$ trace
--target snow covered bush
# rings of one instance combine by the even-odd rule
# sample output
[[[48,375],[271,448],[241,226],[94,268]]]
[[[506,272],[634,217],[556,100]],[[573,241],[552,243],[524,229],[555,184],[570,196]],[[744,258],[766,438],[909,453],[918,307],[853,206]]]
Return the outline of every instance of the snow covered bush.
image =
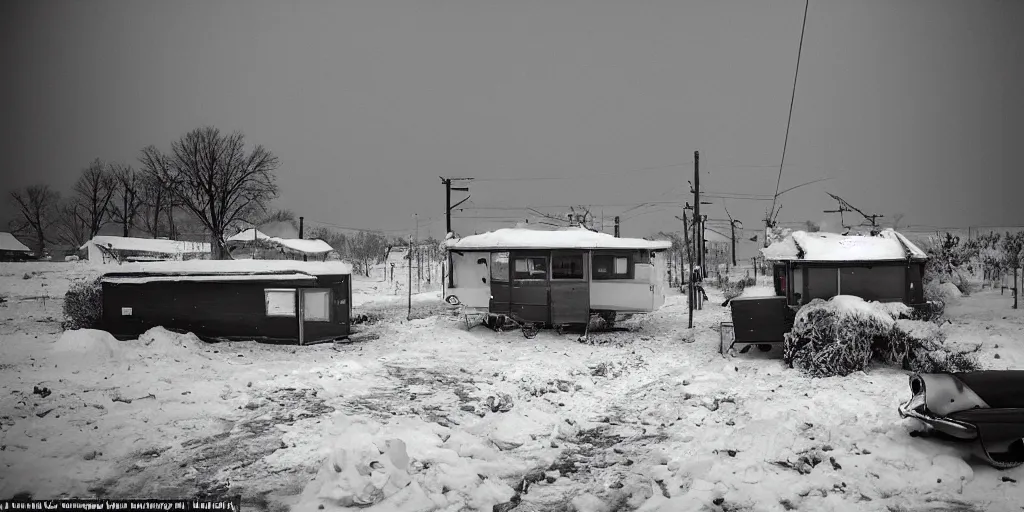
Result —
[[[786,363],[815,377],[845,376],[867,368],[873,360],[915,371],[964,371],[976,368],[977,364],[968,352],[958,352],[944,345],[945,339],[938,327],[932,323],[909,319],[913,310],[904,304],[869,302],[850,296],[838,296],[828,301],[816,299],[801,308],[796,315],[793,328],[785,337],[784,358]]]
[[[837,296],[830,300],[814,299],[798,311],[791,331],[785,335],[784,359],[787,364],[800,369],[815,377],[844,376],[866,368],[873,357],[873,346],[890,335],[896,320],[900,315],[909,313],[909,308],[901,304],[868,303],[857,297],[847,296]],[[906,309],[900,309],[894,306],[901,306]]]
[[[74,283],[65,295],[63,306],[63,317],[62,328],[66,330],[81,329],[95,329],[100,327],[102,312],[102,290],[99,277],[92,281],[82,281]]]
[[[942,372],[964,372],[979,370],[979,364],[973,354],[976,350],[959,351],[945,345],[945,334],[933,323],[911,320],[898,320],[886,345],[877,347],[881,361],[908,370],[925,373]]]
[[[718,286],[723,292],[724,297],[728,301],[740,296],[747,287],[755,286],[756,280],[752,277],[742,278],[736,281],[730,281],[727,277],[719,280]]]
[[[944,238],[930,237],[923,247],[930,257],[925,270],[925,279],[929,281],[947,282],[954,283],[963,295],[968,295],[972,292],[969,275],[973,269],[972,265],[979,257],[981,248],[979,240],[972,240],[962,243],[960,237],[947,233]]]

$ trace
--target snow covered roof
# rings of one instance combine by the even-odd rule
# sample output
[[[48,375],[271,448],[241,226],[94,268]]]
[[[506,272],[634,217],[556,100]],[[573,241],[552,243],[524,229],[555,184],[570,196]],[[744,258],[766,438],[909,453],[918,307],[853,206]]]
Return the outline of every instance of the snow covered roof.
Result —
[[[330,252],[335,249],[323,240],[315,239],[290,239],[274,238],[273,240],[290,249],[307,254],[321,254]]]
[[[86,249],[90,243],[104,247],[108,247],[116,251],[124,251],[145,252],[163,254],[197,254],[210,252],[210,244],[203,242],[194,242],[159,239],[152,239],[112,236],[96,236],[80,248]]]
[[[490,249],[632,249],[663,250],[671,247],[671,241],[655,241],[633,238],[617,238],[609,234],[595,232],[582,228],[567,228],[555,230],[540,230],[521,228],[505,228],[490,232],[469,236],[459,239],[447,239],[444,245],[453,250]]]
[[[274,237],[265,234],[254,228],[249,228],[225,240],[229,242],[239,242],[243,243],[255,240],[263,240],[280,245],[297,252],[308,254],[324,254],[332,251],[334,248],[322,240],[316,239],[289,239]]]
[[[226,239],[226,241],[251,241],[255,239],[266,240],[270,239],[270,236],[254,228],[250,228],[242,231]]]
[[[145,282],[164,280],[201,281],[255,280],[279,279],[292,280],[307,280],[319,275],[351,275],[352,267],[348,264],[340,261],[318,262],[308,262],[284,260],[188,260],[179,261],[128,263],[120,265],[117,271],[105,273],[102,279],[106,282],[136,282],[131,280],[141,279]]]
[[[833,233],[796,231],[760,251],[766,259],[775,261],[788,260],[811,261],[885,261],[913,259],[928,259],[927,254],[903,236],[891,229],[886,229],[877,236],[847,236]]]
[[[32,251],[17,239],[14,235],[8,232],[0,232],[0,250],[5,251],[30,252]]]
[[[299,273],[288,273],[284,274],[214,274],[192,275],[140,275],[130,276],[106,275],[100,280],[103,282],[117,284],[143,284],[153,282],[180,282],[184,281],[193,282],[201,281],[212,282],[265,281],[286,281],[290,282],[301,281],[314,281],[315,277],[307,274]]]

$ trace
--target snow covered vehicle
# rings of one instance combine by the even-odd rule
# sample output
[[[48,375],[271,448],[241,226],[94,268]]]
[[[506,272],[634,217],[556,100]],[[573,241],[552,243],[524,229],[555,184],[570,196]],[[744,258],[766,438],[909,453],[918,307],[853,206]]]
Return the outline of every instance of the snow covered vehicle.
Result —
[[[935,433],[937,437],[960,442],[974,443],[975,452],[992,466],[1002,469],[1017,467],[1024,463],[1024,371],[1017,370],[958,373],[915,374],[910,377],[912,398],[898,407],[899,413],[903,418],[914,418],[925,425],[927,433]]]
[[[581,228],[542,230],[522,228],[508,228],[457,239],[451,238],[444,242],[451,259],[452,281],[447,303],[465,306],[467,314],[482,314],[486,325],[496,329],[511,323],[524,327],[524,332],[535,332],[538,328],[589,325],[592,316],[600,316],[608,324],[613,324],[618,315],[654,312],[664,304],[668,286],[666,262],[659,254],[671,247],[671,242],[618,237]]]

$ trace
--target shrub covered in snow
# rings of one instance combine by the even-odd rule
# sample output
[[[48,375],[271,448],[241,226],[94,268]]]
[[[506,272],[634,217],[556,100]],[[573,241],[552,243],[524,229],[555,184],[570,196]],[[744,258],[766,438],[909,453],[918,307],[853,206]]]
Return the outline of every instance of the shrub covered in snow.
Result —
[[[974,369],[978,366],[968,352],[958,352],[944,345],[945,339],[938,327],[931,323],[909,319],[912,309],[901,303],[867,302],[857,297],[839,295],[828,301],[816,299],[800,309],[796,316],[793,328],[785,337],[784,359],[787,364],[800,369],[815,377],[844,376],[866,369],[872,360],[916,371],[964,371]]]
[[[72,284],[69,290],[65,295],[63,306],[63,318],[62,326],[63,330],[84,329],[95,329],[100,327],[102,314],[102,290],[99,278],[91,281],[82,281]]]
[[[752,277],[741,278],[741,279],[735,281],[731,281],[726,277],[719,280],[718,285],[723,292],[725,299],[731,300],[742,295],[745,289],[756,285],[756,279]]]

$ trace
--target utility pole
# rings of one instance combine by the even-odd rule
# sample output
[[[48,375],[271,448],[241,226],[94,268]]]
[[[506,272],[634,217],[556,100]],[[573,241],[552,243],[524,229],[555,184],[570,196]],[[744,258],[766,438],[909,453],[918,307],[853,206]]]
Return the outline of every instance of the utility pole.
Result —
[[[413,241],[411,236],[409,239],[409,251],[407,252],[408,266],[408,279],[407,302],[407,320],[411,320],[411,306],[412,272],[412,247]]]
[[[700,226],[701,222],[700,205],[699,168],[699,151],[694,151],[694,181],[693,185],[694,201],[694,218],[695,226],[694,247],[697,254],[697,264],[701,269],[701,274],[703,277],[704,269],[704,258],[702,253],[701,232]]]
[[[694,269],[694,265],[692,249],[689,238],[689,226],[687,225],[686,210],[684,208],[682,217],[678,217],[683,223],[684,244],[687,250],[687,258],[689,266],[689,275],[686,277],[688,298],[688,328],[693,328],[693,315],[695,290],[693,281]],[[683,273],[680,271],[680,278],[683,279]]]
[[[742,222],[737,219],[732,218],[731,214],[726,207],[724,207],[729,221],[730,222],[731,232],[732,254],[731,253],[732,266],[735,267],[737,266],[736,254],[736,227],[738,223],[742,230]]]
[[[299,238],[302,239],[304,238],[304,217],[300,215],[299,220]],[[303,254],[303,261],[308,261],[308,256],[305,254]]]
[[[420,285],[422,281],[422,269],[421,252],[417,246],[415,250],[417,265],[417,292],[420,293]],[[419,241],[418,238],[418,229],[419,225],[418,218],[418,214],[414,214],[415,221],[416,225],[414,233],[415,233],[415,242],[418,246]],[[410,257],[410,266],[413,260]],[[414,249],[410,245],[410,250]],[[412,254],[410,251],[410,255]]]
[[[474,178],[450,178],[440,177],[441,181],[445,186],[446,194],[446,233],[444,238],[447,239],[449,233],[453,233],[451,219],[451,211],[456,207],[468,200],[468,196],[454,205],[451,204],[451,191],[458,191],[469,192],[468,186],[460,187],[452,187],[452,181],[469,181]],[[454,286],[452,270],[452,262],[451,253],[448,252],[447,264],[448,272],[448,287],[450,288]]]
[[[617,238],[621,237],[620,236],[620,217],[615,215],[614,220],[614,236]]]
[[[734,220],[730,222],[731,230],[731,254],[732,266],[735,267],[737,266],[736,259],[736,234],[735,230],[737,221]]]

